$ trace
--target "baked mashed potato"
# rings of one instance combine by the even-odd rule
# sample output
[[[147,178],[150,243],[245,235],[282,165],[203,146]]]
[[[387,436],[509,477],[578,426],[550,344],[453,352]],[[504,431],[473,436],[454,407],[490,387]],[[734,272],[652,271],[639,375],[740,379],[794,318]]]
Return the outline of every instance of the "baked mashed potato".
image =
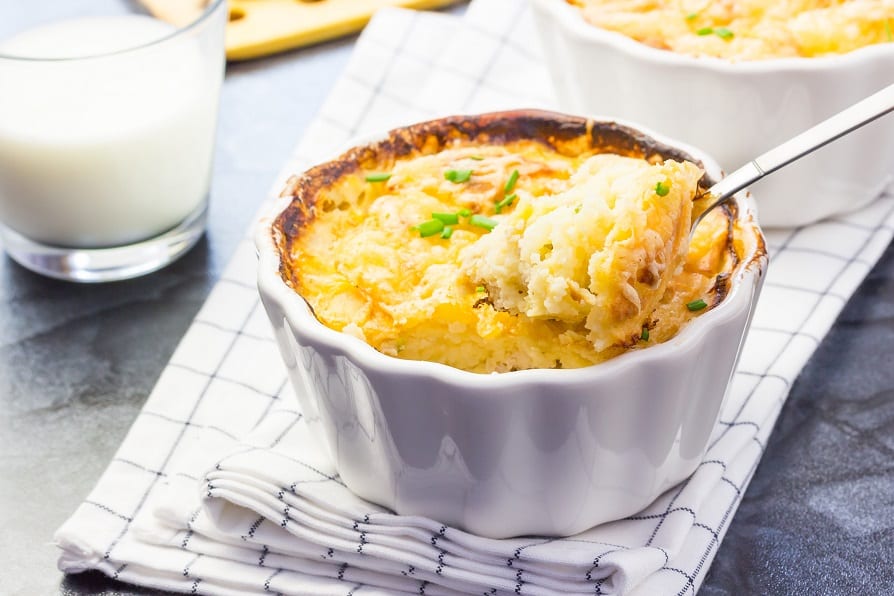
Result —
[[[564,123],[535,117],[507,122],[482,118],[483,125],[445,119],[396,131],[385,141],[355,150],[291,180],[285,192],[293,201],[274,224],[283,260],[280,274],[309,304],[318,320],[328,327],[361,338],[382,353],[401,358],[438,362],[469,371],[485,373],[534,368],[572,368],[585,366],[671,339],[687,322],[722,301],[736,256],[732,219],[722,208],[710,214],[688,242],[691,216],[702,170],[665,146],[657,148],[621,126],[582,120]]]
[[[626,343],[630,338],[642,335],[642,330],[668,288],[670,282],[685,266],[693,200],[703,171],[690,162],[667,161],[653,165],[641,159],[609,154],[591,156],[577,166],[563,192],[534,196],[523,191],[517,206],[491,233],[480,236],[460,253],[460,270],[476,283],[483,283],[494,307],[535,319],[554,319],[577,329],[587,329],[587,339],[598,352]]]
[[[734,60],[755,60],[792,57],[813,57],[846,53],[868,45],[891,42],[894,23],[894,0],[728,0],[722,1],[700,0],[567,0],[572,4],[579,6],[585,19],[595,26],[623,34],[650,46],[696,56],[711,56]]]

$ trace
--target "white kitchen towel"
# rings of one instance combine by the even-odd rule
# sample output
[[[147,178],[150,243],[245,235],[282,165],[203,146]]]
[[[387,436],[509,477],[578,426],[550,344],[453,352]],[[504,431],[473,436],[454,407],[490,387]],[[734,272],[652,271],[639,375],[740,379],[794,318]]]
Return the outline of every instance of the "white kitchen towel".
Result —
[[[398,516],[356,498],[346,490],[304,426],[255,289],[255,253],[249,233],[183,339],[114,459],[91,494],[56,534],[62,570],[72,572],[94,569],[136,584],[192,593],[385,594],[398,593],[560,594],[579,593],[694,594],[700,585],[756,466],[790,386],[850,296],[891,240],[894,223],[894,198],[887,193],[861,211],[802,228],[772,231],[767,235],[772,263],[727,403],[704,460],[693,476],[635,516],[565,539],[529,538],[498,540],[479,538],[431,520]],[[474,0],[463,19],[437,14],[392,10],[380,12],[358,40],[351,62],[279,180],[326,156],[353,136],[443,114],[526,106],[554,105],[526,4],[512,0]]]

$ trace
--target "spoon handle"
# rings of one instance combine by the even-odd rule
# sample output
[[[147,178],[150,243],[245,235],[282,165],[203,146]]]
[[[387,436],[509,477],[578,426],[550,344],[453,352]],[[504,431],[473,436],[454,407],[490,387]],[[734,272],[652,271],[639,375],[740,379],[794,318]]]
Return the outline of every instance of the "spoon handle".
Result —
[[[703,213],[707,212],[727,200],[738,191],[769,174],[831,142],[894,110],[894,83],[821,122],[794,137],[771,149],[733,172],[714,185],[708,190],[714,199]]]

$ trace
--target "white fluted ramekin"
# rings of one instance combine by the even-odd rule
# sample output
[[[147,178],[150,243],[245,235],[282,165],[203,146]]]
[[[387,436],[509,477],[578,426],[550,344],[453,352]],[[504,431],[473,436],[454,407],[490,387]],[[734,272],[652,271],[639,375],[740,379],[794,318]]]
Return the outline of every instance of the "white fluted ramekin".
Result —
[[[544,51],[562,109],[580,113],[596,113],[634,121],[708,151],[728,173],[771,148],[894,81],[894,43],[867,46],[844,55],[810,58],[791,58],[735,62],[717,58],[689,56],[647,46],[617,32],[601,29],[586,22],[578,8],[563,0],[534,0],[533,5]],[[753,186],[763,227],[796,226],[859,208],[875,199],[894,177],[894,118],[886,118],[871,124],[772,175]]]
[[[485,536],[567,535],[634,513],[693,472],[701,459],[720,410],[760,288],[767,257],[750,198],[742,194],[735,199],[734,218],[743,248],[721,303],[689,322],[674,339],[583,369],[525,370],[491,375],[466,372],[442,364],[387,357],[359,339],[324,326],[284,278],[283,244],[297,217],[307,217],[314,198],[301,193],[332,176],[356,170],[356,156],[386,145],[392,149],[420,129],[474,131],[490,123],[530,135],[594,129],[606,143],[623,144],[629,139],[675,157],[688,154],[716,179],[721,173],[715,162],[697,151],[621,124],[591,121],[547,112],[522,111],[443,119],[406,128],[356,143],[361,147],[292,179],[274,212],[262,222],[257,236],[260,292],[305,416],[321,437],[344,483],[361,497],[407,515],[420,515]]]

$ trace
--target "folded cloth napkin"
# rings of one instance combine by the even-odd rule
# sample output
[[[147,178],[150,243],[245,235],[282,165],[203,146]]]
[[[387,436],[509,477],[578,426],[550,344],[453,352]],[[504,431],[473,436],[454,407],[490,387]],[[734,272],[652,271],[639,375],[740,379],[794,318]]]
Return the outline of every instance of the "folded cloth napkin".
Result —
[[[56,534],[62,571],[97,569],[113,577],[147,586],[194,593],[382,594],[387,593],[571,594],[576,593],[694,594],[699,587],[756,466],[789,387],[854,290],[891,240],[894,223],[894,198],[887,193],[861,211],[802,228],[771,231],[768,235],[772,263],[729,396],[703,462],[693,475],[638,514],[568,538],[484,539],[427,519],[397,515],[352,496],[310,436],[292,394],[254,287],[255,257],[251,239],[247,237],[183,339],[121,447],[92,493]],[[282,175],[287,175],[328,154],[356,135],[442,114],[525,106],[552,106],[551,88],[537,48],[527,5],[512,0],[474,0],[464,18],[397,10],[381,11],[358,40],[352,60]]]

